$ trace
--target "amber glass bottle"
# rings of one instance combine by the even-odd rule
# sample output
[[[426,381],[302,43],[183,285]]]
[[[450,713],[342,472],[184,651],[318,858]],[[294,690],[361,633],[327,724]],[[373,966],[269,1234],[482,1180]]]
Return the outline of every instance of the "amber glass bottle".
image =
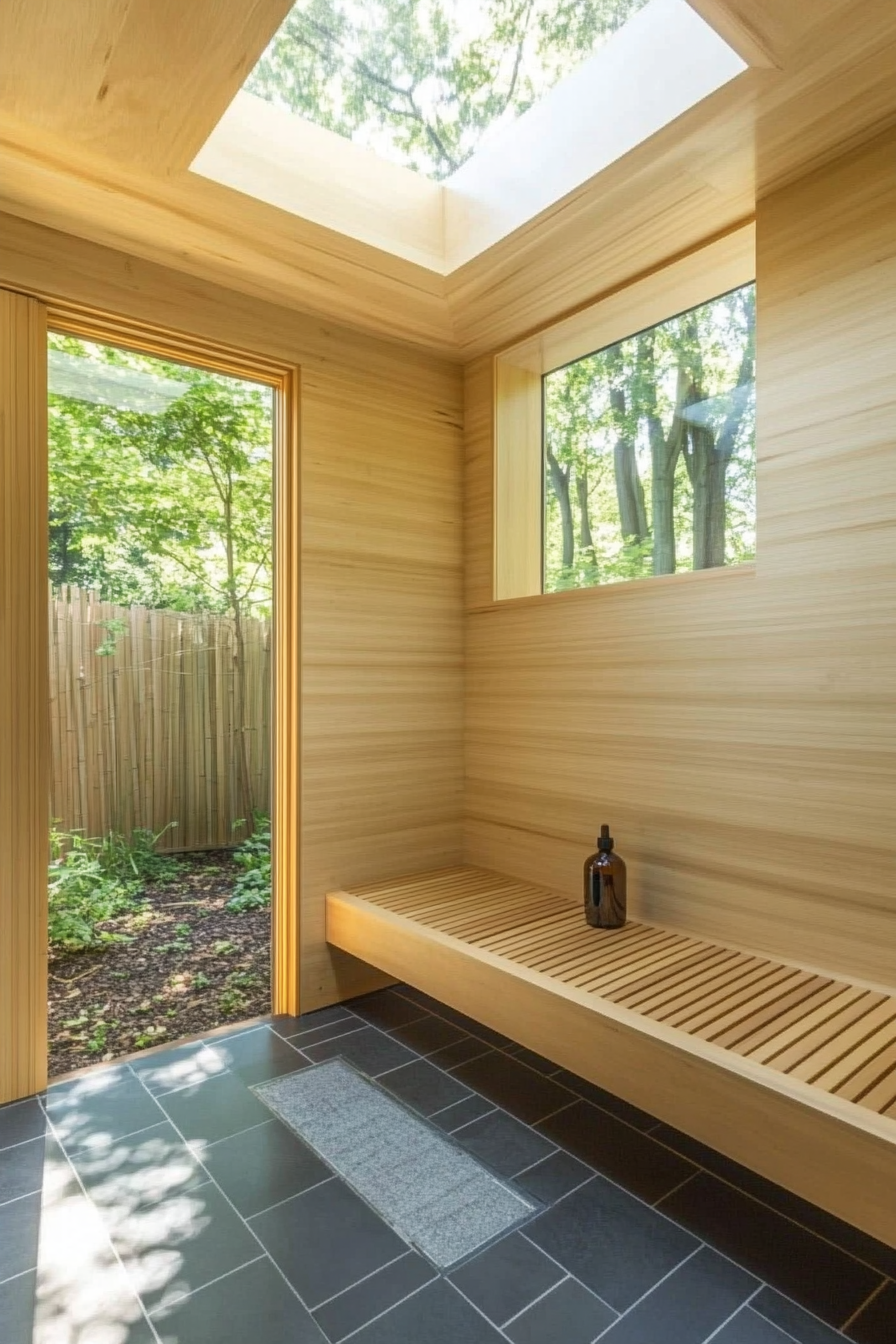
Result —
[[[602,825],[598,842],[598,851],[587,859],[584,868],[584,896],[586,920],[592,927],[609,929],[622,927],[626,921],[626,866],[622,859],[613,852],[614,843],[607,825]]]

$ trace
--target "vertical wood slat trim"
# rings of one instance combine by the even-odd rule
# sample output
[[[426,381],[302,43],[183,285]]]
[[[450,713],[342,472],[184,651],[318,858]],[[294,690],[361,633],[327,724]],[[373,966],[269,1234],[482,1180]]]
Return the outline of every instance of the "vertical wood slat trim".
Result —
[[[49,688],[47,597],[47,478],[46,431],[47,403],[46,308],[34,299],[0,289],[0,1104],[29,1095],[45,1086],[47,1075],[47,839],[49,819],[49,773],[48,756]]]
[[[301,869],[302,664],[301,547],[301,393],[299,368],[294,368],[284,375],[275,397],[274,506],[274,588],[272,720],[276,727],[272,744],[273,814],[272,841],[272,1012],[298,1015],[300,999],[300,941],[299,912]]]

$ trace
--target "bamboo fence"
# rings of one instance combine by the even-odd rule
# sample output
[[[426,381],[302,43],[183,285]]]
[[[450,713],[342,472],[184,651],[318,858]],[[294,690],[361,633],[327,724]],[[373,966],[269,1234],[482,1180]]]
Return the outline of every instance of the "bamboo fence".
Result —
[[[104,603],[93,592],[67,587],[49,594],[52,788],[51,815],[58,828],[96,836],[144,827],[158,833],[173,823],[158,845],[161,850],[191,850],[231,845],[248,831],[233,825],[248,814],[241,786],[237,752],[241,733],[246,743],[252,804],[268,811],[270,792],[271,636],[269,621],[245,620],[246,723],[238,724],[237,651],[233,619],[204,613],[182,613]]]

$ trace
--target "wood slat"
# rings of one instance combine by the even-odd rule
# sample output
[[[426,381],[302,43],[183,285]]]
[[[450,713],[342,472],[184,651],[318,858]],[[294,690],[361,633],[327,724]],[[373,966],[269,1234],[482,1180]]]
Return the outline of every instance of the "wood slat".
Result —
[[[896,999],[764,957],[633,921],[616,931],[594,930],[586,924],[580,907],[548,890],[482,870],[468,867],[360,888],[369,904],[447,939],[460,950],[476,947],[517,967],[590,995],[597,1010],[601,1002],[614,1003],[637,1015],[766,1066],[771,1076],[783,1074],[885,1115],[896,1105]]]

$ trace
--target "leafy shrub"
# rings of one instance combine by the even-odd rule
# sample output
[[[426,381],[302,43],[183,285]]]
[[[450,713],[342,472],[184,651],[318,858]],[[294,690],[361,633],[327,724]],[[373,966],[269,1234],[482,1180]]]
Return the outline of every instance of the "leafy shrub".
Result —
[[[229,911],[239,912],[261,909],[271,905],[271,826],[270,816],[256,812],[254,834],[241,843],[234,852],[234,859],[241,870],[234,884],[234,894],[225,906]]]
[[[144,881],[177,871],[177,862],[153,852],[159,837],[150,831],[136,831],[130,841],[116,832],[100,838],[86,838],[78,831],[66,832],[52,828],[50,835],[49,898],[49,940],[51,945],[72,951],[94,948],[125,940],[123,935],[98,929],[97,925],[137,908]]]

